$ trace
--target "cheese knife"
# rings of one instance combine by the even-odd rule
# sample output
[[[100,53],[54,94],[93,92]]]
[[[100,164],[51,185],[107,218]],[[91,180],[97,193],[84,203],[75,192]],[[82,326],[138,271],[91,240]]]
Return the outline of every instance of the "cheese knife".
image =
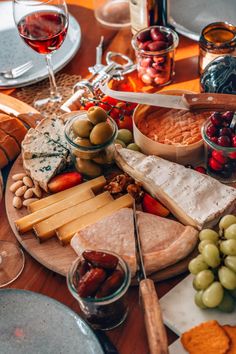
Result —
[[[103,84],[100,83],[99,87],[102,92],[107,95],[116,99],[131,102],[150,105],[154,106],[186,110],[198,110],[213,111],[211,110],[220,111],[236,111],[236,96],[229,94],[212,93],[188,94],[184,94],[181,96],[170,95],[154,93],[148,93],[126,92],[117,91],[113,90],[108,87],[107,83]]]
[[[167,337],[162,317],[160,305],[158,299],[153,280],[147,278],[145,269],[144,264],[140,240],[140,238],[137,220],[136,205],[134,200],[133,207],[133,211],[134,229],[136,248],[136,252],[138,264],[137,278],[139,282],[139,287],[142,304],[144,312],[144,318],[148,341],[150,352],[150,354],[168,354],[168,346]]]

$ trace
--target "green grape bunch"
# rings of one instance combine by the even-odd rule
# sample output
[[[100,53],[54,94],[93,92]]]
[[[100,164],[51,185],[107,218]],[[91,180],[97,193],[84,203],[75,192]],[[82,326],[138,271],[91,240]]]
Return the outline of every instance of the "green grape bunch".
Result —
[[[200,241],[198,247],[199,255],[195,258],[191,260],[188,267],[190,272],[194,275],[193,286],[196,291],[195,296],[195,304],[202,309],[212,308],[216,308],[224,312],[232,312],[234,309],[236,297],[236,215],[226,215],[219,221],[219,232],[211,229],[203,229],[199,234],[199,239]]]

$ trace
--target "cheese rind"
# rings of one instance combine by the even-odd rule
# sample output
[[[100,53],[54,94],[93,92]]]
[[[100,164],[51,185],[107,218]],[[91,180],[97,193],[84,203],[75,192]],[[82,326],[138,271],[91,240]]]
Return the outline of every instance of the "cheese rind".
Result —
[[[86,214],[90,213],[101,207],[102,207],[112,201],[113,199],[109,192],[105,192],[95,197],[80,203],[71,207],[69,207],[62,211],[55,214],[39,223],[35,224],[34,229],[37,236],[40,240],[45,240],[51,237],[55,234],[56,229],[72,221],[81,217]]]
[[[99,190],[106,184],[106,180],[104,176],[100,176],[98,177],[73,187],[57,193],[41,199],[37,201],[30,204],[28,208],[29,212],[34,212],[43,208],[45,208],[50,205],[58,202],[74,194],[74,193],[81,192],[86,190],[91,189],[95,192]]]
[[[76,193],[70,197],[64,200],[54,204],[30,214],[23,217],[14,222],[18,230],[22,233],[26,232],[33,228],[33,226],[41,221],[46,219],[50,217],[50,216],[60,212],[66,209],[74,206],[94,197],[94,193],[90,190],[85,190],[78,193]]]
[[[213,178],[172,162],[163,159],[156,156],[146,156],[141,153],[127,149],[120,149],[116,151],[115,158],[118,165],[132,177],[141,183],[147,191],[160,200],[180,221],[186,225],[191,225],[200,229],[204,227],[210,227],[215,225],[220,217],[227,213],[231,212],[235,208],[236,200],[236,189],[222,184]]]
[[[128,194],[127,194],[119,198],[100,208],[94,212],[86,214],[80,218],[73,221],[63,226],[56,230],[56,233],[61,243],[65,244],[69,243],[71,239],[75,233],[92,224],[106,216],[110,215],[116,211],[122,208],[131,207],[133,204],[133,198]]]

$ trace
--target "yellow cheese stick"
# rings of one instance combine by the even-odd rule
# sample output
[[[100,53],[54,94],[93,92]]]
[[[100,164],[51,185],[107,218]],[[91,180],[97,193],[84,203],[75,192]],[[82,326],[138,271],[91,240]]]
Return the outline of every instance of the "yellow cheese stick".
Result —
[[[79,204],[66,209],[42,221],[34,226],[34,230],[37,236],[41,240],[45,240],[51,238],[55,234],[55,230],[62,226],[91,212],[107,204],[113,200],[113,199],[109,192],[105,192],[93,198]]]
[[[81,202],[85,201],[94,197],[94,193],[90,190],[83,190],[85,191],[78,192],[71,196],[54,204],[50,205],[45,208],[41,209],[23,217],[15,221],[16,228],[22,233],[24,233],[32,229],[35,224],[40,222],[57,213],[68,208],[81,203]]]
[[[58,202],[72,195],[76,192],[81,192],[86,190],[91,189],[95,192],[99,190],[106,184],[106,180],[104,176],[101,176],[94,179],[88,181],[81,184],[68,189],[49,196],[47,197],[34,202],[29,205],[28,209],[30,212],[34,212],[40,209],[45,208],[50,205]]]
[[[64,225],[56,230],[56,233],[61,243],[65,244],[69,243],[74,234],[80,230],[92,224],[106,216],[110,215],[119,209],[127,207],[131,207],[133,203],[133,198],[128,194],[127,194],[115,200],[93,212],[87,214],[78,219]]]

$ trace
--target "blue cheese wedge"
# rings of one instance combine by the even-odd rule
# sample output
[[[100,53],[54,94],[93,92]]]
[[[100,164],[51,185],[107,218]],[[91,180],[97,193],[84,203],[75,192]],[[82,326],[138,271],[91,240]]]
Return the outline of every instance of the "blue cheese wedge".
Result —
[[[47,157],[41,157],[29,159],[23,159],[23,166],[27,173],[30,175],[34,182],[40,185],[40,187],[46,191],[48,191],[48,183],[52,177],[63,170],[66,164],[66,160],[64,156],[51,156]]]
[[[180,221],[186,225],[191,225],[199,229],[214,226],[222,216],[233,211],[236,206],[236,189],[222,184],[213,178],[190,169],[188,169],[183,166],[163,159],[156,156],[147,156],[141,153],[127,149],[117,149],[115,158],[118,165],[127,173],[137,181],[141,183],[147,191],[162,202],[176,217]]]
[[[58,118],[52,119],[54,118],[46,118],[42,120],[41,120],[39,124],[37,125],[36,130],[41,133],[45,135],[55,142],[56,143],[62,146],[67,149],[68,149],[68,145],[65,138],[64,131],[64,123],[62,119]]]
[[[23,141],[22,142],[22,153],[23,159],[29,159],[41,157],[53,156],[57,156],[61,155],[67,157],[68,155],[68,150],[61,145],[60,145],[49,139],[49,137],[31,128],[26,135]]]

